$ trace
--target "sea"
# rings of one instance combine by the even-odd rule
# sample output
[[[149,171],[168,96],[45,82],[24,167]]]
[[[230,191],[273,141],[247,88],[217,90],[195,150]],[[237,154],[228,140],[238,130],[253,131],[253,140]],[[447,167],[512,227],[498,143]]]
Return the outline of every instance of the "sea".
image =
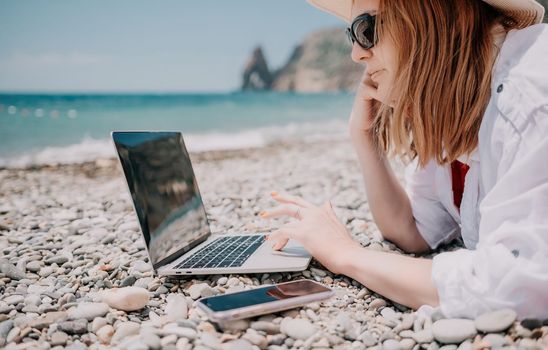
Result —
[[[0,94],[0,167],[24,167],[36,165],[78,163],[115,156],[114,149],[110,136],[111,131],[128,130],[182,131],[188,149],[192,152],[260,147],[279,142],[301,141],[306,142],[346,137],[346,125],[352,107],[353,95],[349,93],[316,93],[310,94],[270,92],[233,92],[229,93],[164,94],[103,94],[99,95],[23,94]]]

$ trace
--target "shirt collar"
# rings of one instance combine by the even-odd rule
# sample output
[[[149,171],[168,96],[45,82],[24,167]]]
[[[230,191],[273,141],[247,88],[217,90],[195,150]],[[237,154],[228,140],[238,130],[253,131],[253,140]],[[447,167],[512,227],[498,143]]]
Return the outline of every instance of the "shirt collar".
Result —
[[[479,162],[479,156],[478,147],[476,147],[473,152],[469,155],[464,154],[459,156],[459,157],[456,159],[462,163],[469,165],[473,162]]]

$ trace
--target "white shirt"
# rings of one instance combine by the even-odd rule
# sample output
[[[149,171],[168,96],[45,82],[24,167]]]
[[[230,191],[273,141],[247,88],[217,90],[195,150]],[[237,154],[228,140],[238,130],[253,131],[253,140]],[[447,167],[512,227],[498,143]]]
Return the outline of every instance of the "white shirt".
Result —
[[[416,160],[406,167],[406,189],[410,199],[418,230],[432,249],[461,235],[466,248],[438,254],[433,258],[432,278],[438,290],[441,311],[447,317],[462,317],[473,318],[487,311],[508,307],[517,311],[519,317],[548,318],[548,24],[538,24],[527,28],[508,32],[494,66],[490,99],[481,123],[478,146],[469,159],[458,158],[470,166],[466,175],[460,214],[453,202],[451,171],[450,164],[440,166],[433,160],[422,169],[416,169]]]

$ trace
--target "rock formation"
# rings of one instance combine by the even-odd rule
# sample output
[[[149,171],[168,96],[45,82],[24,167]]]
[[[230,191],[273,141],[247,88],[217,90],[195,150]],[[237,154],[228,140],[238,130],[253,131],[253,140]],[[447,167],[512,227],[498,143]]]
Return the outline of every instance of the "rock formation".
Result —
[[[242,90],[265,90],[271,88],[272,80],[272,75],[269,70],[261,48],[262,47],[256,47],[253,52],[245,67],[243,79]]]
[[[351,47],[342,28],[333,28],[312,33],[302,44],[296,47],[287,63],[274,73],[273,90],[282,91],[314,92],[325,91],[354,90],[364,68],[360,65],[353,62],[350,57]]]
[[[295,48],[286,64],[271,74],[260,48],[255,49],[245,68],[242,90],[258,90],[269,89],[277,91],[313,92],[326,91],[354,90],[363,70],[362,66],[353,62],[350,57],[351,47],[347,41],[343,28],[333,28],[315,32],[310,35],[299,45]]]

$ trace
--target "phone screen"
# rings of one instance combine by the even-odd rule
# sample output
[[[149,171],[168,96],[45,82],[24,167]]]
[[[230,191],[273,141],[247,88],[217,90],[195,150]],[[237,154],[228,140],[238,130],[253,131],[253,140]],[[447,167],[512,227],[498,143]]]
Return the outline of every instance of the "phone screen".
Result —
[[[282,299],[287,299],[305,295],[328,291],[331,290],[319,284],[306,280],[297,281],[253,289],[253,290],[238,292],[202,299],[201,302],[215,312],[220,311],[224,311],[270,302]]]

